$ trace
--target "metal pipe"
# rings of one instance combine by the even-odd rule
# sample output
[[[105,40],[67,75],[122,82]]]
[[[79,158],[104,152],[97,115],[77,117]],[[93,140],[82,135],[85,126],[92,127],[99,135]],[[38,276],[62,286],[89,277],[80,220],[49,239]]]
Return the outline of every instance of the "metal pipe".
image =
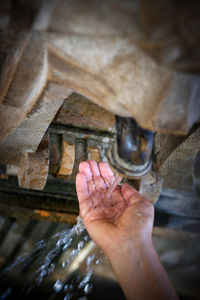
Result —
[[[127,118],[116,116],[116,122],[117,136],[116,140],[112,145],[108,152],[108,157],[109,161],[113,167],[115,169],[121,174],[128,178],[135,179],[139,179],[150,171],[152,163],[151,157],[153,145],[153,139],[154,133],[139,127],[135,120],[131,118]]]

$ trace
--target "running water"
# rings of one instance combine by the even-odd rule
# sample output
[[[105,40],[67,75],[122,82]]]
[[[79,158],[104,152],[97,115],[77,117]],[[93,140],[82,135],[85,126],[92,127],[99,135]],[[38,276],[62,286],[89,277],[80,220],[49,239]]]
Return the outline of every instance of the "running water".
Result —
[[[36,243],[34,248],[31,252],[18,257],[13,263],[3,269],[0,274],[0,279],[8,272],[20,264],[25,269],[29,269],[33,262],[36,261],[38,267],[30,276],[26,282],[24,290],[26,290],[27,294],[35,287],[43,282],[57,267],[58,263],[58,259],[63,253],[67,253],[67,257],[61,263],[61,268],[68,270],[73,267],[73,262],[80,253],[81,251],[84,252],[84,248],[89,241],[89,237],[85,229],[82,218],[78,215],[77,222],[71,229],[64,230],[52,236],[50,240],[43,239]],[[86,295],[92,291],[92,285],[90,282],[95,265],[101,263],[103,251],[98,251],[92,254],[86,253],[86,272],[84,277],[79,275],[77,277],[73,282],[67,282],[67,280],[60,279],[56,279],[53,285],[53,290],[56,294],[61,292],[65,294],[64,300],[70,300],[78,291],[83,295],[76,299],[83,300],[87,300]],[[111,197],[112,193],[122,179],[121,175],[117,175],[111,186],[108,189],[106,193],[107,198]],[[12,289],[10,286],[0,297],[0,299],[6,299],[12,293]],[[76,236],[81,236],[82,239],[78,241],[76,248],[72,248],[72,244]]]
[[[80,253],[84,248],[88,248],[88,243],[91,243],[88,235],[86,231],[81,217],[77,217],[77,223],[70,229],[64,230],[52,236],[50,240],[42,240],[36,243],[34,248],[31,252],[18,257],[14,262],[2,270],[0,274],[0,279],[4,277],[4,275],[13,269],[18,266],[25,268],[29,267],[32,261],[36,258],[37,269],[32,271],[31,275],[27,279],[23,292],[30,293],[32,289],[41,284],[58,266],[58,264],[61,264],[60,268],[68,270],[73,264],[74,260]],[[53,291],[57,293],[61,292],[65,294],[64,300],[69,300],[78,290],[79,296],[81,293],[83,297],[78,299],[87,300],[86,295],[91,292],[92,288],[90,281],[95,264],[98,264],[101,259],[102,251],[98,251],[89,256],[89,251],[85,255],[86,261],[86,272],[84,276],[77,275],[77,277],[74,281],[69,283],[67,280],[60,279],[56,279],[53,285]],[[12,287],[10,287],[0,295],[0,299],[7,299],[12,292]],[[63,256],[63,253],[67,253],[67,258],[60,262],[59,263],[58,258]],[[78,235],[79,238],[76,244],[76,248],[72,248],[72,244]]]
[[[123,177],[118,174],[117,175],[111,186],[107,189],[107,193],[106,194],[108,198],[110,198],[112,194],[112,193],[117,186],[118,186],[121,181]]]

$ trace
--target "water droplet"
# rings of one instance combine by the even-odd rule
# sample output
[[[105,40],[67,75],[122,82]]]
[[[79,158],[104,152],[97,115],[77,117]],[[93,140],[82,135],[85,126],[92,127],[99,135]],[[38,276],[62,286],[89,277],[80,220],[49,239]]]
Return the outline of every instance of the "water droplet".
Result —
[[[36,243],[36,250],[40,250],[44,248],[46,244],[46,241],[44,240],[42,240]]]
[[[135,214],[138,216],[142,216],[142,214],[140,213]]]
[[[81,240],[78,244],[78,249],[79,251],[83,248],[84,244],[83,240],[82,242]]]
[[[63,291],[67,291],[68,289],[68,284],[65,284],[63,289],[65,290]]]
[[[95,254],[93,254],[87,257],[87,266],[90,266],[93,261],[95,257]]]
[[[65,284],[64,289],[64,291],[72,291],[73,289],[73,284]]]
[[[62,268],[65,268],[66,264],[66,261],[63,261],[62,264]]]
[[[93,269],[89,270],[81,282],[80,282],[78,287],[79,289],[84,287],[89,281],[92,275],[92,270]]]
[[[39,275],[40,279],[44,279],[42,278],[44,277],[47,275],[47,271],[46,270],[42,270],[40,273],[40,277]]]
[[[61,291],[63,287],[63,283],[58,279],[55,283],[53,287],[53,289],[57,292]]]
[[[84,290],[85,294],[87,294],[91,292],[92,290],[92,284],[89,284],[89,283],[85,285]]]
[[[72,258],[78,254],[78,251],[74,249],[71,251],[70,257]]]
[[[59,248],[61,244],[61,240],[57,240],[59,241],[56,243],[57,248],[58,246]]]
[[[102,259],[100,258],[96,260],[96,264],[100,264],[102,261]]]
[[[84,241],[88,242],[87,241],[89,240],[89,236],[87,234],[84,238]]]
[[[68,242],[64,245],[63,250],[65,250],[70,246],[73,239],[71,237]]]
[[[64,300],[70,300],[72,298],[72,294],[70,294],[68,293],[64,298]]]
[[[55,269],[55,265],[56,264],[52,263],[49,268],[48,271],[48,273],[50,273]]]

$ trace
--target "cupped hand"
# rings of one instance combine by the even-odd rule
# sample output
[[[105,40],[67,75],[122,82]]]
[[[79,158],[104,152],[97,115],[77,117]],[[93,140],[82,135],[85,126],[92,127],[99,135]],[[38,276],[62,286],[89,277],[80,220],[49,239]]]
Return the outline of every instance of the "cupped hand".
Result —
[[[91,237],[104,252],[108,255],[123,244],[131,241],[133,244],[136,240],[152,238],[151,237],[153,223],[154,211],[152,204],[138,193],[136,190],[126,183],[116,187],[109,198],[107,194],[108,189],[114,181],[115,177],[111,169],[106,162],[102,162],[98,163],[91,160],[87,162],[81,162],[79,166],[79,172],[76,178],[76,186],[80,210],[80,214],[87,230]]]

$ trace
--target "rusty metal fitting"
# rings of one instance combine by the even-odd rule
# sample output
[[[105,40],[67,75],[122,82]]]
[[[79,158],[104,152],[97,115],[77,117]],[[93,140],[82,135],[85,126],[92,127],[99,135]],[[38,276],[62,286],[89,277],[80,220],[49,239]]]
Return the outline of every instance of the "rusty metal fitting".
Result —
[[[151,170],[152,162],[151,156],[152,152],[153,144],[153,139],[154,133],[139,127],[135,120],[131,118],[127,118],[116,116],[116,120],[117,138],[110,148],[108,152],[108,159],[110,163],[116,171],[128,178],[133,179],[139,179],[149,172]]]

